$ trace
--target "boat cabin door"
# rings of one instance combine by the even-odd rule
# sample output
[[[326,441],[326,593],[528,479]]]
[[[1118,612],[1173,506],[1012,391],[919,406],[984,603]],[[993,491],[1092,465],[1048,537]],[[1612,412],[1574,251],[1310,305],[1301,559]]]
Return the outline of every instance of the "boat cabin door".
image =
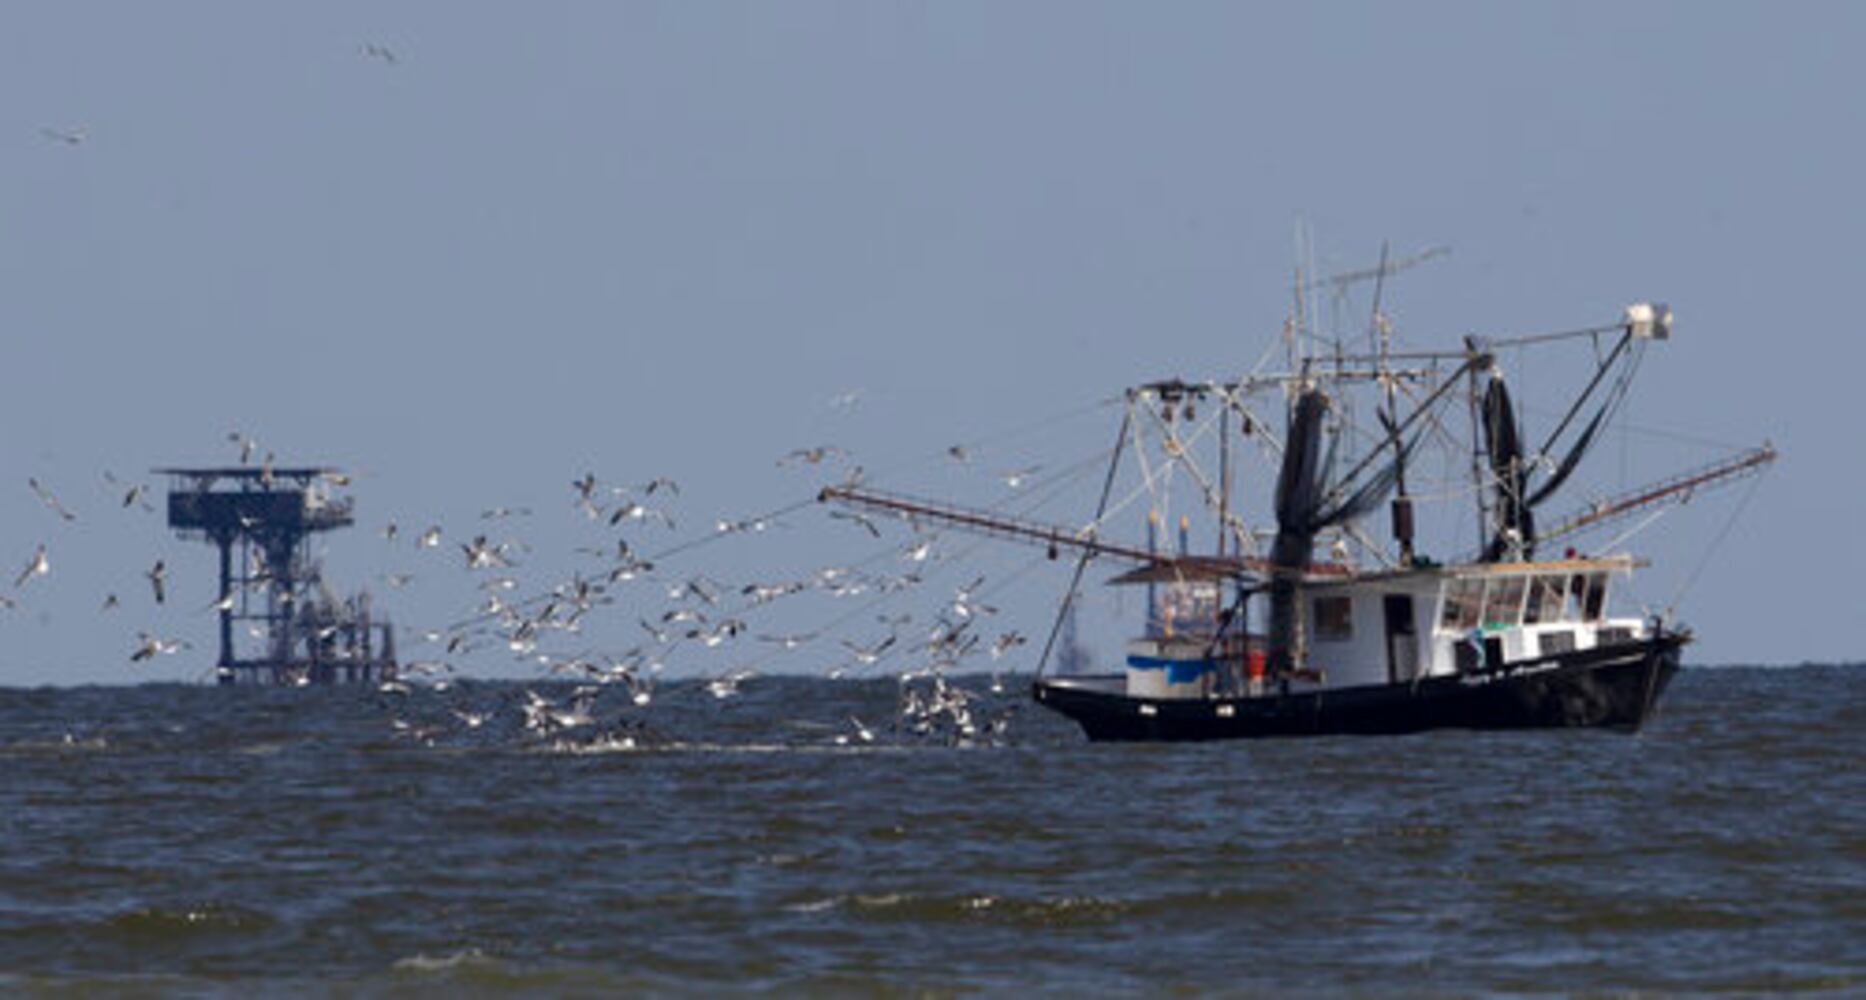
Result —
[[[1418,673],[1418,642],[1413,596],[1409,594],[1384,594],[1383,605],[1389,683],[1397,683],[1412,680]]]

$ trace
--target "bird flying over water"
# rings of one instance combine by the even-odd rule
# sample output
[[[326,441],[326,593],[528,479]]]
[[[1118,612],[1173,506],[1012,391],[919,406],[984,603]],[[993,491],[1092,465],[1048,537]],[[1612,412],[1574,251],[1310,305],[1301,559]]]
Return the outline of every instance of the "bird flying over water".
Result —
[[[130,662],[141,662],[158,655],[174,653],[190,646],[185,640],[176,639],[168,640],[144,632],[139,634],[140,644],[130,657]]]
[[[896,636],[890,635],[879,643],[870,647],[860,646],[846,640],[842,640],[842,645],[849,650],[855,659],[860,663],[866,665],[873,665],[897,640]]]
[[[819,464],[827,458],[839,458],[849,455],[845,449],[832,445],[821,445],[813,447],[794,450],[778,460],[778,466],[785,466],[801,461],[812,465]]]
[[[166,573],[165,562],[159,559],[149,571],[145,574],[151,584],[154,597],[158,604],[165,603],[165,587]]]
[[[120,502],[122,507],[127,508],[139,504],[146,511],[154,511],[154,507],[142,498],[149,488],[145,484],[137,483],[126,483],[116,477],[109,471],[104,471],[104,479],[114,487],[126,489]]]
[[[1008,487],[1012,489],[1019,489],[1028,482],[1030,478],[1043,469],[1042,465],[1035,465],[1001,474],[999,478]]]
[[[76,515],[63,505],[58,498],[54,495],[35,478],[29,477],[28,484],[41,501],[66,521],[73,521],[77,519]]]
[[[14,588],[18,589],[35,576],[40,576],[49,573],[49,563],[45,546],[41,543],[25,568],[16,579]]]
[[[659,520],[671,531],[676,527],[673,519],[663,512],[631,501],[625,501],[614,508],[609,517],[608,522],[612,527],[627,519],[642,521],[653,518]]]
[[[990,649],[992,659],[998,659],[1017,646],[1025,644],[1028,640],[1015,630],[1001,634],[994,642]]]

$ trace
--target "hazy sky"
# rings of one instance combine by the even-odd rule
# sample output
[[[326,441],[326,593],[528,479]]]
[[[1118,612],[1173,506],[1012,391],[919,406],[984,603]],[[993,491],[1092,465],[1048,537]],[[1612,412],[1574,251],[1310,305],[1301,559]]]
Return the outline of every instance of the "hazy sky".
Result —
[[[211,550],[170,539],[156,515],[120,510],[100,479],[168,464],[228,462],[235,427],[287,460],[337,463],[358,472],[359,528],[330,540],[329,576],[371,586],[403,625],[450,622],[476,599],[453,550],[420,555],[377,534],[385,520],[471,535],[482,507],[523,504],[537,580],[578,568],[568,551],[610,537],[575,519],[568,482],[589,469],[613,483],[680,478],[682,534],[809,495],[811,476],[773,463],[790,448],[835,441],[879,471],[1094,402],[1141,378],[1235,374],[1272,343],[1288,310],[1294,231],[1308,225],[1322,269],[1370,264],[1384,239],[1402,251],[1448,244],[1454,253],[1393,283],[1388,304],[1408,344],[1443,345],[1464,332],[1534,332],[1612,320],[1629,301],[1662,298],[1678,311],[1677,337],[1649,354],[1626,421],[1741,446],[1772,438],[1785,454],[1679,605],[1702,635],[1697,662],[1785,662],[1855,658],[1853,568],[1866,560],[1858,516],[1860,333],[1852,329],[1866,173],[1862,7],[1840,4],[679,3],[9,4],[0,33],[0,324],[11,378],[0,404],[0,583],[19,605],[0,614],[0,684],[194,678],[211,660]],[[1633,545],[1656,561],[1640,590],[1661,603],[1691,575],[1743,492],[1740,487],[1656,524]],[[812,511],[771,546],[709,567],[742,578],[861,544]],[[1057,459],[1040,447],[1099,448],[1115,426],[1103,411],[1075,439],[1014,441],[980,459],[998,469]],[[1046,568],[1004,598],[1006,626],[1041,634],[1062,578]],[[1607,482],[1661,474],[1716,452],[1624,443]],[[192,639],[196,650],[134,669],[125,661],[140,629]],[[175,600],[157,609],[140,574],[158,557],[173,567]],[[65,525],[27,490],[28,476],[52,486],[81,518]],[[12,578],[43,542],[54,570],[15,591]],[[494,652],[460,664],[475,674],[527,671]],[[396,567],[423,578],[401,593],[374,581]],[[1084,629],[1111,639],[1135,624],[1129,616]],[[859,406],[833,411],[829,398],[857,388]],[[76,144],[43,132],[83,128]]]

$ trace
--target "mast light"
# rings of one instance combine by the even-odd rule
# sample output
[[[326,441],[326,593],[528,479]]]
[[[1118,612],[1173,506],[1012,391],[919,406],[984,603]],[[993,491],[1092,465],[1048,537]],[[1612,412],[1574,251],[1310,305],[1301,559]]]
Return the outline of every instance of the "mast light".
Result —
[[[1660,303],[1639,302],[1629,306],[1625,312],[1624,321],[1629,334],[1634,337],[1659,340],[1670,339],[1673,316],[1670,306]]]

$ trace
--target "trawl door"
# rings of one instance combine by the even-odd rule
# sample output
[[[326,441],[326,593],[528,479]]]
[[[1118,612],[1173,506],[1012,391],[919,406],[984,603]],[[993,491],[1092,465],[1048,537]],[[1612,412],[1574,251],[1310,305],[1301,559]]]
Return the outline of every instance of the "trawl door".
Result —
[[[1385,594],[1383,601],[1389,682],[1395,683],[1412,680],[1417,674],[1419,655],[1413,596],[1402,594]]]

